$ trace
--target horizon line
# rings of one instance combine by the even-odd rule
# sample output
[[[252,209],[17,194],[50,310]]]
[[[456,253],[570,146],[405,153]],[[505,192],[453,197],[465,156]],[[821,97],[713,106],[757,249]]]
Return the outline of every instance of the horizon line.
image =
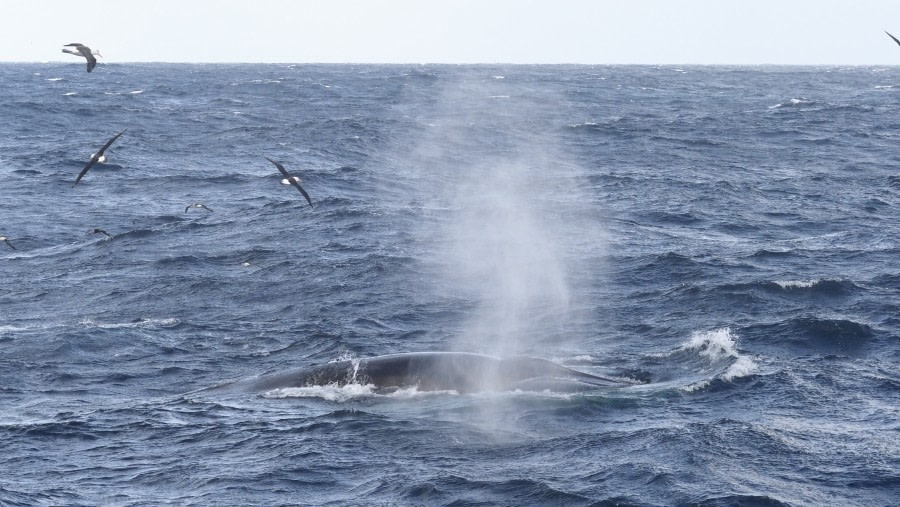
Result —
[[[812,67],[838,66],[849,67],[888,66],[900,66],[900,62],[896,63],[724,63],[720,62],[714,63],[619,63],[550,62],[442,62],[438,61],[428,62],[382,62],[360,61],[311,61],[299,62],[281,61],[175,61],[155,60],[149,61],[141,60],[123,61],[108,62],[97,61],[103,65],[138,64],[174,64],[197,65],[412,65],[425,66],[429,65],[464,66],[494,66],[498,65],[509,66],[653,66],[657,67],[664,66],[702,67],[719,66],[743,67],[764,66],[789,66]],[[59,60],[0,60],[0,64],[51,64],[78,65],[83,66],[83,62]]]

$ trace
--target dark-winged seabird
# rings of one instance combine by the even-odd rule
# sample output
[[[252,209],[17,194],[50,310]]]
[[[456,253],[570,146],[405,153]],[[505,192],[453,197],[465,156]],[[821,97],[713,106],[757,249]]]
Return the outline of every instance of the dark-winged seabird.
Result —
[[[899,40],[891,34],[885,30],[885,33],[899,45],[900,45],[900,40]]]
[[[78,56],[84,56],[87,60],[87,72],[89,73],[93,70],[97,63],[95,56],[102,56],[98,50],[91,50],[91,48],[79,43],[72,43],[64,45],[67,47],[73,47],[76,49],[69,49],[65,48],[61,50],[65,53],[72,54]]]
[[[308,202],[311,207],[313,204],[310,197],[306,191],[300,186],[300,178],[290,175],[281,164],[267,157],[264,157],[276,166],[285,179],[281,181],[284,184],[290,184],[296,187],[300,192],[304,196]]]
[[[885,33],[893,40],[899,45],[900,45],[900,39],[899,39],[895,37],[891,34],[885,30]]]
[[[102,158],[106,158],[102,155],[108,147],[119,137],[128,129],[126,129],[111,138],[98,152],[92,155],[88,163],[82,170],[78,176],[73,184],[73,188],[93,165],[98,162]]]
[[[14,250],[16,250],[16,249],[10,242],[8,238],[4,236],[0,236],[0,241],[4,241],[8,246]]]
[[[189,209],[194,208],[199,208],[204,209],[210,212],[214,212],[213,211],[205,205],[201,203],[195,203],[190,205],[185,208],[185,214]]]
[[[91,232],[94,234],[101,233],[106,236],[110,238],[113,236],[111,235],[104,230],[99,228],[94,228]]]

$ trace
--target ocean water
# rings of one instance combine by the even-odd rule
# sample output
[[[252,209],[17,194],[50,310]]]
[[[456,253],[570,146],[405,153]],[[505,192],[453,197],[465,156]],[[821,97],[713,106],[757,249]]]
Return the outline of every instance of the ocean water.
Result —
[[[0,64],[0,232],[16,250],[0,242],[0,505],[897,505],[900,487],[900,67],[761,67],[101,64],[91,75],[74,63]],[[384,395],[365,385],[304,387],[252,394],[206,389],[224,382],[348,358],[433,349],[541,357],[586,372],[637,380],[638,386],[578,393],[515,390],[464,394],[407,389]],[[301,180],[316,205],[311,208],[264,157],[280,161]],[[128,129],[75,187],[71,184],[88,159],[115,133]],[[184,207],[202,201],[212,212]]]

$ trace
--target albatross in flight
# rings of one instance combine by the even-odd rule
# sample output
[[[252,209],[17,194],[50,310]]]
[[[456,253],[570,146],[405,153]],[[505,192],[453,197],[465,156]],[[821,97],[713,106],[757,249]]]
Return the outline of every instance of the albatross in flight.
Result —
[[[284,179],[280,182],[283,184],[289,184],[295,186],[305,198],[308,202],[310,206],[313,206],[311,199],[307,192],[300,186],[300,178],[290,175],[281,164],[267,157],[264,157],[269,161],[275,165],[284,177]]]
[[[89,73],[93,70],[97,63],[95,56],[103,57],[98,50],[94,50],[80,43],[71,43],[66,45],[62,50],[62,52],[78,56],[81,56],[87,58],[87,72]],[[74,47],[74,49],[67,49],[70,47]]]
[[[1,241],[5,242],[8,246],[14,250],[16,250],[16,249],[10,242],[8,238],[4,236],[0,236],[0,241]]]
[[[213,211],[205,205],[201,203],[195,203],[190,205],[189,205],[185,208],[185,212],[186,214],[188,210],[192,208],[197,208],[204,209],[210,212],[214,212]]]
[[[111,138],[97,153],[93,154],[87,164],[82,170],[72,185],[73,189],[91,167],[96,163],[102,159],[105,160],[105,158],[103,154],[108,147],[119,137],[128,129],[126,129]]]

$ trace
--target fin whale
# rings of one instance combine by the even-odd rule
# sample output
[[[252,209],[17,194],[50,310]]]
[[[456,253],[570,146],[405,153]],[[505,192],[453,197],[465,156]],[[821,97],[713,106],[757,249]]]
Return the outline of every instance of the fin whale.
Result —
[[[332,385],[341,387],[350,384],[373,385],[381,392],[414,387],[423,391],[455,391],[463,394],[483,391],[522,390],[544,390],[574,392],[606,387],[622,387],[633,384],[631,382],[580,372],[543,359],[524,357],[499,358],[480,354],[453,352],[421,352],[396,354],[333,362],[233,383],[251,391],[264,392],[276,389]]]

